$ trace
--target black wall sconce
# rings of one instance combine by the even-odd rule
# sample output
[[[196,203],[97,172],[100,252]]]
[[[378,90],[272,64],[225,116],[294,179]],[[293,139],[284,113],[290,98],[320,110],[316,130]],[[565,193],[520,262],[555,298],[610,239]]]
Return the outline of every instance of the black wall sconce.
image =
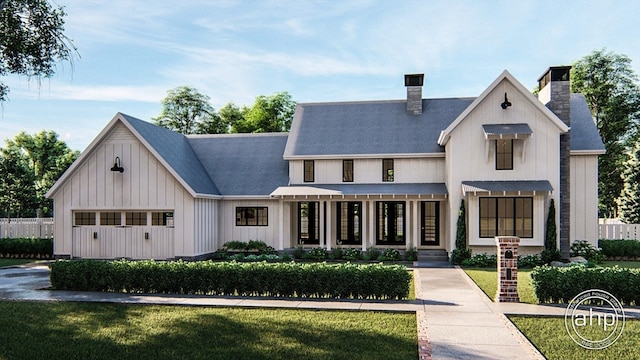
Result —
[[[110,170],[114,172],[118,172],[122,173],[124,172],[124,168],[121,166],[120,162],[120,158],[116,156],[114,165]]]
[[[98,233],[97,232],[93,232],[93,239],[97,239],[98,237]]]
[[[507,97],[507,93],[505,92],[504,98],[504,102],[501,103],[501,108],[504,109],[508,109],[506,108],[512,106],[512,103],[508,101]]]
[[[145,240],[149,240],[149,233],[147,232],[145,232],[144,235]]]

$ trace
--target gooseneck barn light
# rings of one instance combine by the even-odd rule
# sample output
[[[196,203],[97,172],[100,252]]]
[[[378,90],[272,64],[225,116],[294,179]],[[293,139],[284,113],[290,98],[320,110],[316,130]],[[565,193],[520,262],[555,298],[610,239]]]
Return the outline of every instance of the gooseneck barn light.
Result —
[[[122,173],[124,172],[124,168],[121,166],[120,159],[121,158],[117,157],[116,156],[114,165],[110,170],[114,172],[118,172]]]

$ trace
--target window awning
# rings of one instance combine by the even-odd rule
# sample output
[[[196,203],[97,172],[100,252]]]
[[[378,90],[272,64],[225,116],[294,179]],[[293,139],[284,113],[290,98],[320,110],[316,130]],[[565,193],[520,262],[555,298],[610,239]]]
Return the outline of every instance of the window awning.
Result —
[[[311,185],[300,185],[279,187],[273,191],[270,195],[277,198],[322,197],[327,197],[331,198],[336,197],[353,196],[357,197],[364,196],[386,196],[390,195],[396,197],[416,196],[419,198],[446,198],[448,192],[445,183],[391,183],[389,184],[333,184]]]
[[[525,192],[529,193],[544,192],[552,192],[553,188],[549,181],[545,180],[526,180],[524,181],[463,181],[462,186],[463,196],[469,193],[478,194],[493,194],[520,193]]]
[[[485,139],[489,140],[504,139],[524,139],[528,138],[532,136],[532,131],[528,124],[524,123],[519,123],[517,124],[486,124],[482,125],[485,137]]]

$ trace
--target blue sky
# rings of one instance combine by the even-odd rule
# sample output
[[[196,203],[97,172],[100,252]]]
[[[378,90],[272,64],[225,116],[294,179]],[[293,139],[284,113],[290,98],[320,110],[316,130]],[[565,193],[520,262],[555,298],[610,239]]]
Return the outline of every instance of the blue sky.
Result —
[[[126,1],[54,0],[67,11],[65,32],[74,42],[80,55],[72,64],[59,64],[55,77],[41,80],[12,76],[2,78],[10,87],[9,101],[3,104],[0,119],[0,140],[11,138],[23,130],[32,134],[42,130],[54,130],[72,149],[83,150],[118,111],[149,121],[160,113],[160,102],[167,90],[184,85],[192,86],[210,97],[216,110],[231,101],[240,106],[252,104],[256,96],[288,91],[297,102],[403,99],[406,95],[402,76],[407,73],[425,73],[424,97],[478,96],[505,68],[530,89],[548,66],[569,64],[595,50],[604,48],[631,57],[634,71],[640,75],[640,0],[600,1],[488,1],[401,1],[217,1],[193,0],[171,1],[150,0]]]

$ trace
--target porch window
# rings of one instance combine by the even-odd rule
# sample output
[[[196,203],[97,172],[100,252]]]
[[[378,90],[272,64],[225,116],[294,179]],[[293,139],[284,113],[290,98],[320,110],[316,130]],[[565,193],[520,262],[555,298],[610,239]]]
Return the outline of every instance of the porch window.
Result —
[[[513,170],[513,139],[497,139],[496,142],[496,149],[495,153],[496,155],[495,162],[495,166],[496,170]]]
[[[319,202],[298,202],[298,244],[319,244]]]
[[[147,224],[147,213],[145,212],[126,212],[126,225],[129,226],[146,226]]]
[[[312,160],[304,160],[304,182],[314,182],[314,161]]]
[[[392,159],[383,159],[382,164],[382,181],[385,182],[393,182],[394,180],[394,160]]]
[[[173,227],[174,225],[174,213],[172,212],[152,212],[152,226],[164,226]]]
[[[103,226],[120,226],[122,223],[122,217],[120,212],[101,212],[100,215],[100,225]]]
[[[268,226],[268,207],[236,207],[236,226]]]
[[[95,226],[96,224],[96,213],[94,212],[75,212],[74,215],[74,226]]]
[[[338,232],[337,237],[338,245],[342,245],[346,244],[353,245],[361,245],[361,216],[362,202],[338,202],[337,225]]]
[[[399,245],[404,244],[405,240],[404,232],[405,230],[405,202],[390,202],[378,201],[376,208],[376,245]]]
[[[343,177],[342,181],[345,182],[353,182],[354,171],[353,168],[353,160],[343,160]]]
[[[533,238],[533,198],[529,197],[506,198],[480,198],[479,204],[480,222],[480,237],[484,238],[498,236],[517,236],[523,238]]]

